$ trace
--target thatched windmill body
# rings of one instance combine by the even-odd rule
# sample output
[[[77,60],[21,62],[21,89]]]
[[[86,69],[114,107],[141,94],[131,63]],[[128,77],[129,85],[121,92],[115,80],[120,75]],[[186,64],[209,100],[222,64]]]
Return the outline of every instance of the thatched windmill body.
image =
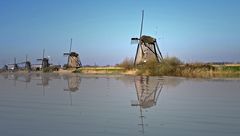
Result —
[[[71,51],[72,45],[72,40],[71,38],[70,45],[69,53],[64,53],[63,55],[68,57],[67,66],[67,68],[78,68],[82,66],[79,56],[79,54],[75,52],[73,52]]]
[[[44,54],[45,56],[45,48],[43,51],[43,54],[41,59],[37,59],[37,61],[42,61],[42,65],[41,63],[42,67],[42,69],[46,68],[50,66],[49,61],[49,59],[47,58],[45,58]]]
[[[142,11],[142,16],[141,25],[140,34],[139,38],[131,38],[131,43],[133,44],[137,43],[138,44],[136,53],[135,57],[134,64],[135,65],[139,64],[144,63],[150,60],[156,60],[158,63],[163,58],[157,43],[157,40],[154,38],[150,36],[142,35],[143,25],[144,15],[144,11]]]

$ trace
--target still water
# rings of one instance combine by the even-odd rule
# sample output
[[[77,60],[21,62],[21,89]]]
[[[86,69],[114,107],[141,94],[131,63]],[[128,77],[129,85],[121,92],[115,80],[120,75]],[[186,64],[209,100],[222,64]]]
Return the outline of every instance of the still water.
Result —
[[[127,136],[142,136],[140,135],[150,136],[240,136],[240,80],[220,79],[191,79],[167,77],[146,77],[93,75],[89,76],[74,74],[65,75],[51,74],[40,74],[33,73],[29,74],[4,74],[0,75],[0,135],[3,136]]]

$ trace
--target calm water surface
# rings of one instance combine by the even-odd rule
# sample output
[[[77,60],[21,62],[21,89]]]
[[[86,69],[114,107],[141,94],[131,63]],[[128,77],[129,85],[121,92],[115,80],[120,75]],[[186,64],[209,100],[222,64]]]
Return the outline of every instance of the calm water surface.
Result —
[[[240,80],[214,80],[161,77],[143,77],[121,76],[89,76],[73,74],[68,75],[48,74],[4,74],[0,75],[0,135],[3,136],[127,136],[139,136],[143,135],[148,136],[226,136],[240,136]]]

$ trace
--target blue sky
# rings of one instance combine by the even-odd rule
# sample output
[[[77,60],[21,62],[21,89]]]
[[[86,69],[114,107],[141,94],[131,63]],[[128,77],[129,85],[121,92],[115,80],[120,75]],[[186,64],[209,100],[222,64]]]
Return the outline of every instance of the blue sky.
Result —
[[[24,61],[26,53],[34,64],[36,59],[41,57],[43,48],[46,50],[46,56],[50,56],[51,62],[55,64],[64,64],[67,58],[62,56],[64,52],[69,50],[70,37],[73,39],[73,50],[79,53],[83,64],[113,65],[120,62],[127,57],[135,57],[136,45],[130,45],[130,38],[138,36],[140,27],[141,15],[141,10],[145,9],[145,16],[143,34],[153,36],[157,38],[163,56],[175,56],[186,62],[232,61],[240,61],[240,0],[122,0],[118,1],[112,0],[0,0],[0,67],[4,64],[13,62],[13,57],[16,56],[18,61]]]

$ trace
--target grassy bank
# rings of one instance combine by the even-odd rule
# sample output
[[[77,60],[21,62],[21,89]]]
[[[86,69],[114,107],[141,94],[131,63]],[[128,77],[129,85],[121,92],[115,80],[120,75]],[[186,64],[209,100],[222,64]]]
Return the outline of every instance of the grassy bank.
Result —
[[[94,74],[116,74],[135,75],[156,76],[176,76],[181,77],[202,78],[214,78],[221,77],[219,78],[231,77],[240,78],[240,65],[214,65],[202,63],[197,63],[185,64],[181,62],[178,58],[174,57],[167,57],[169,58],[165,58],[159,63],[153,60],[140,65],[134,66],[133,59],[126,59],[121,63],[114,67],[83,67],[73,71],[73,73]]]
[[[169,57],[165,58],[159,63],[153,60],[145,63],[141,65],[141,64],[135,67],[133,65],[133,60],[131,59],[126,59],[120,64],[119,65],[127,70],[136,69],[136,75],[160,76],[172,76],[187,77],[191,77],[195,78],[196,77],[205,78],[226,77],[235,77],[239,78],[240,76],[240,65],[238,64],[218,65],[214,65],[202,63],[197,63],[185,64],[181,62],[178,58],[174,57]]]
[[[54,67],[50,67],[42,70],[41,72],[45,72],[66,73],[72,73],[93,74],[110,74],[117,75],[115,74],[134,75],[159,76],[176,76],[181,77],[202,78],[219,78],[217,77],[223,78],[227,77],[234,78],[240,78],[240,64],[215,65],[208,64],[204,63],[196,63],[186,64],[181,62],[178,58],[174,57],[168,57],[166,58],[165,58],[159,63],[153,60],[148,61],[145,63],[134,66],[134,60],[132,59],[125,59],[122,63],[115,65],[117,66],[102,67],[96,66],[83,67],[76,69],[57,69]],[[0,73],[3,72],[5,71],[0,71]]]
[[[119,67],[83,67],[78,69],[77,69],[73,71],[73,73],[77,73],[90,74],[121,74],[125,72],[126,70],[125,68]]]

